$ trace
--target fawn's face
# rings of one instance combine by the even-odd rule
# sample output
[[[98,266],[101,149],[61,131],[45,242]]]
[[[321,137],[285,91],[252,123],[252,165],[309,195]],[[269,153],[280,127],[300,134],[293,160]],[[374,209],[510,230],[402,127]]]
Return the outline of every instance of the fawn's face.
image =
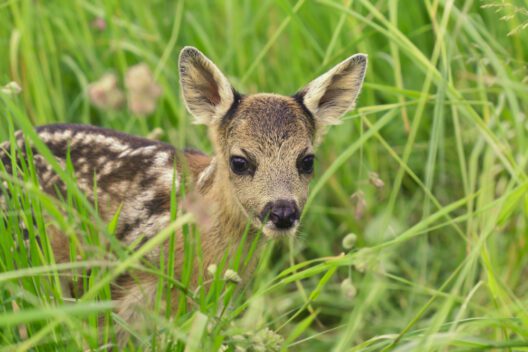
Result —
[[[257,226],[264,225],[264,234],[271,235],[294,232],[298,224],[301,212],[307,197],[309,182],[313,174],[314,150],[314,126],[311,118],[294,99],[270,94],[260,94],[242,98],[234,114],[220,126],[220,161],[229,171],[229,185],[238,202]]]
[[[360,90],[366,67],[366,56],[356,55],[346,60],[312,82],[292,97],[269,94],[242,96],[236,92],[215,65],[196,49],[187,47],[183,49],[180,58],[180,79],[187,107],[200,123],[208,124],[216,153],[215,157],[218,177],[223,177],[222,185],[233,197],[240,210],[247,215],[254,226],[261,228],[266,236],[271,237],[295,233],[308,192],[308,186],[313,174],[314,150],[324,133],[326,125],[339,123],[338,118],[352,107]]]

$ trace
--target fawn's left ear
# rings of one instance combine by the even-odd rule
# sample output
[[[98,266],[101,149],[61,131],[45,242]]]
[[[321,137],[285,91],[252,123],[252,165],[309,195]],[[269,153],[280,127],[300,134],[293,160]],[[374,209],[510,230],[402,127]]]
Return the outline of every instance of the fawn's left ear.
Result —
[[[339,124],[341,116],[353,108],[362,86],[367,66],[367,55],[363,54],[356,54],[343,61],[331,69],[308,84],[307,86],[297,93],[297,97],[302,98],[302,102],[315,118],[317,129],[329,125]]]
[[[180,82],[185,102],[188,109],[194,116],[197,123],[210,124],[217,122],[227,113],[234,101],[234,91],[231,85],[227,79],[213,62],[206,57],[197,49],[193,47],[184,47],[180,54],[179,60]]]

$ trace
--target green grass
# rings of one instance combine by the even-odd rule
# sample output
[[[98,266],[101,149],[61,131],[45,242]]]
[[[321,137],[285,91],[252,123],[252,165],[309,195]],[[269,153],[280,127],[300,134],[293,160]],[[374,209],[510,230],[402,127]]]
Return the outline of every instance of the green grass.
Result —
[[[0,93],[0,140],[12,140],[14,131],[22,128],[39,152],[51,160],[49,153],[31,132],[32,126],[56,122],[88,123],[145,136],[159,126],[163,131],[162,139],[180,147],[192,146],[211,152],[204,126],[194,126],[179,94],[177,54],[184,45],[195,45],[218,64],[240,92],[268,91],[291,94],[328,68],[356,51],[370,55],[366,82],[356,110],[346,115],[344,123],[332,129],[317,154],[317,167],[300,234],[294,241],[267,244],[252,279],[240,290],[216,272],[209,291],[187,291],[188,277],[173,278],[169,258],[167,267],[149,267],[141,258],[148,249],[174,237],[174,229],[184,228],[188,253],[199,253],[191,218],[181,216],[137,252],[111,240],[113,225],[98,220],[96,208],[77,190],[70,167],[53,166],[68,187],[68,197],[58,200],[39,191],[31,162],[23,165],[16,179],[0,173],[11,194],[0,217],[0,350],[43,351],[97,349],[101,342],[113,343],[116,326],[124,325],[114,313],[108,285],[122,271],[148,271],[160,279],[158,303],[165,297],[167,287],[180,287],[195,303],[171,316],[161,305],[145,313],[145,325],[157,327],[155,335],[129,326],[137,341],[129,350],[217,351],[221,345],[251,351],[269,350],[277,340],[284,351],[433,351],[528,350],[528,119],[528,56],[527,1],[521,0],[480,2],[471,0],[379,1],[358,0],[144,1],[49,1],[1,0],[0,9],[0,86],[16,80],[23,92],[13,98]],[[128,68],[143,61],[149,65],[164,91],[155,113],[143,119],[124,110],[106,111],[91,106],[87,93],[88,85],[109,71],[117,74],[121,81]],[[69,235],[72,254],[79,250],[77,237],[89,242],[93,251],[68,264],[56,264],[45,236],[40,247],[33,239],[51,224]],[[58,278],[71,274],[89,290],[79,302],[64,300]],[[343,249],[342,240],[349,232],[358,235],[353,249]],[[236,269],[248,259],[237,257],[222,264]],[[106,29],[98,30],[91,24],[98,16],[106,20]],[[24,247],[20,222],[28,226],[29,244]],[[375,172],[385,185],[377,188],[368,181]],[[100,238],[111,241],[112,255],[108,257]],[[105,329],[97,331],[97,320],[103,316]]]

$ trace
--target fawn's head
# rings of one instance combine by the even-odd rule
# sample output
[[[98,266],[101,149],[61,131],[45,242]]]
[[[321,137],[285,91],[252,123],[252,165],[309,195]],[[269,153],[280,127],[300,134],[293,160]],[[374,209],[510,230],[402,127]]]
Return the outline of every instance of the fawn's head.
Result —
[[[215,149],[215,177],[220,178],[222,187],[233,196],[237,207],[251,219],[253,225],[263,228],[263,233],[269,237],[295,233],[303,207],[307,198],[309,182],[312,177],[315,149],[324,134],[326,126],[339,123],[339,118],[353,107],[362,85],[367,63],[367,56],[359,54],[350,57],[310,83],[293,96],[269,94],[242,95],[236,91],[217,67],[197,49],[188,46],[180,53],[180,80],[184,98],[188,109],[196,117],[196,122],[208,125],[211,139]]]

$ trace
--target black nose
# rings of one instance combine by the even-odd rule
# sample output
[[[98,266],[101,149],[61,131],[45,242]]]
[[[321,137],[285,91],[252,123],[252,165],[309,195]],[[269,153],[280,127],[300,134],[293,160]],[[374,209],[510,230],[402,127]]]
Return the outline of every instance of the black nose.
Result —
[[[261,215],[261,219],[267,218],[279,229],[289,229],[294,225],[295,221],[299,219],[299,210],[295,202],[296,201],[281,200],[276,201],[268,203],[265,207]]]

